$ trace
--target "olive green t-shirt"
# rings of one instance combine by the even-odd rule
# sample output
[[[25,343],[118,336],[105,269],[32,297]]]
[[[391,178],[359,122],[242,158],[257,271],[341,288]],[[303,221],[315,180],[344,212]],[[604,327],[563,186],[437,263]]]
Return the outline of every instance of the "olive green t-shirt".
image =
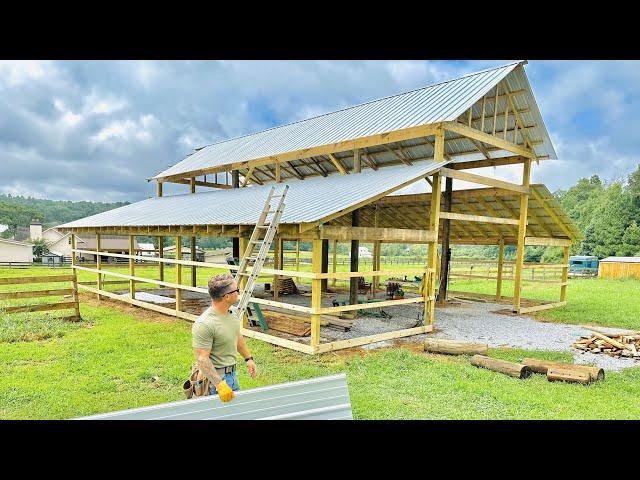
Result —
[[[210,358],[215,368],[219,368],[237,364],[237,342],[241,324],[239,318],[228,313],[224,315],[219,314],[209,307],[198,318],[192,327],[192,348],[211,349]]]

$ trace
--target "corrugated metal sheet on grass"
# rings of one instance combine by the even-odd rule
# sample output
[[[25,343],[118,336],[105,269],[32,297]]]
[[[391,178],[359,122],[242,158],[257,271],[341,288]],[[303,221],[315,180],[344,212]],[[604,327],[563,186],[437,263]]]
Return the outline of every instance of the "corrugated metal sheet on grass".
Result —
[[[516,62],[507,65],[474,73],[412,91],[376,100],[319,116],[244,136],[222,141],[205,147],[191,154],[185,159],[154,177],[159,178],[196,170],[252,160],[280,154],[399,130],[422,125],[454,120],[514,70],[522,62]]]
[[[335,375],[236,392],[236,396],[231,402],[222,403],[216,395],[146,407],[79,418],[81,420],[252,420],[287,419],[310,420],[353,419],[348,389],[345,374]]]
[[[256,224],[272,184],[234,189],[152,198],[65,224],[58,228],[89,227],[203,225]],[[358,174],[340,175],[288,181],[290,188],[285,201],[286,206],[281,221],[285,225],[316,221],[383,193],[393,191],[410,182],[419,180],[449,162],[426,161],[412,166],[396,166],[377,171],[366,171]]]

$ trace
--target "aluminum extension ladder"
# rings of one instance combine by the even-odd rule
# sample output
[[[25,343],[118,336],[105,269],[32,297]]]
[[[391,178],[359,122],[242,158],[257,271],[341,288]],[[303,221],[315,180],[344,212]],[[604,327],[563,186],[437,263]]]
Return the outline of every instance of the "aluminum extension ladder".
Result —
[[[248,277],[247,282],[237,305],[231,307],[231,312],[240,318],[244,316],[255,286],[275,235],[285,206],[284,202],[289,186],[285,185],[280,195],[275,195],[275,186],[272,186],[268,196],[263,210],[254,229],[234,279],[239,283],[242,277]],[[272,208],[272,201],[279,197],[276,208]],[[251,267],[251,272],[246,271]],[[263,231],[265,235],[261,238]]]

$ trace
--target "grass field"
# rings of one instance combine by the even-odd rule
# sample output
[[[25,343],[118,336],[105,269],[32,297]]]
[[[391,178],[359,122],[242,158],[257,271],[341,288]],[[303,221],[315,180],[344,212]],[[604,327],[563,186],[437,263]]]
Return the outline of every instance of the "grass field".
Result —
[[[63,323],[46,314],[0,315],[0,419],[61,419],[182,399],[181,384],[187,377],[192,359],[190,344],[190,324],[120,303],[99,302],[89,295],[83,297],[81,310],[84,321],[78,324]],[[617,373],[607,372],[606,381],[589,386],[550,383],[540,374],[523,381],[470,366],[467,357],[450,357],[422,353],[418,345],[372,351],[356,350],[309,357],[248,338],[248,343],[260,369],[258,378],[251,380],[241,366],[239,376],[243,389],[341,372],[347,374],[354,415],[360,419],[640,419],[640,366]],[[567,307],[542,313],[544,318],[557,322],[586,323],[640,329],[640,281],[570,280]],[[569,361],[568,354],[492,348],[490,355],[516,361],[525,356]],[[493,293],[494,281],[456,281],[452,289]],[[63,273],[58,269],[0,269],[0,277]],[[558,290],[526,286],[525,297],[555,299]],[[82,272],[79,280],[95,280],[95,275]],[[205,281],[210,272],[199,272],[198,279]],[[506,281],[504,294],[510,296],[509,285]]]

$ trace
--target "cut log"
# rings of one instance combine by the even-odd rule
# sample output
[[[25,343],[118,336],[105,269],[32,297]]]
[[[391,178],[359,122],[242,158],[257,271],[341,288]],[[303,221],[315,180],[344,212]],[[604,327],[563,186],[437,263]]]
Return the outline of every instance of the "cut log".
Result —
[[[432,339],[426,339],[424,345],[424,351],[434,353],[438,353],[456,355],[464,354],[479,355],[487,355],[488,351],[488,344],[454,341],[450,340]]]
[[[575,369],[568,369],[555,367],[547,369],[547,377],[548,381],[559,381],[575,383],[587,384],[591,382],[591,377],[588,372]]]
[[[584,365],[571,364],[567,363],[529,358],[524,358],[521,363],[531,368],[532,371],[537,373],[546,374],[550,368],[563,369],[574,369],[589,373],[591,381],[604,380],[604,370],[601,368]]]
[[[502,373],[516,378],[523,379],[530,378],[532,371],[528,366],[503,360],[491,358],[486,356],[478,355],[474,355],[471,359],[471,364],[475,366],[484,368]]]

